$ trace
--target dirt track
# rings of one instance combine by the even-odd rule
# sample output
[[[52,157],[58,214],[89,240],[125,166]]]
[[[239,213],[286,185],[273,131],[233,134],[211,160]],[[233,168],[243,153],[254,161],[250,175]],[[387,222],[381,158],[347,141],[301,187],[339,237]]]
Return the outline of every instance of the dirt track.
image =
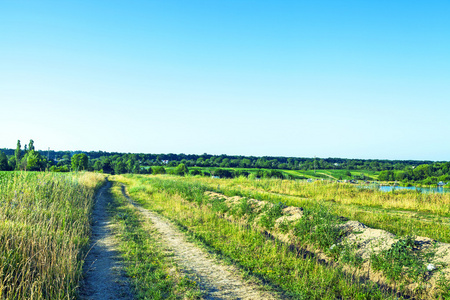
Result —
[[[155,227],[162,235],[163,242],[168,249],[173,252],[175,262],[190,278],[198,283],[204,295],[204,299],[279,299],[271,293],[261,291],[261,287],[256,284],[244,281],[235,268],[231,266],[225,266],[215,260],[202,249],[192,243],[187,241],[184,235],[173,225],[163,217],[155,213],[145,209],[132,201],[125,192],[125,188],[122,186],[122,192],[137,209],[154,224]]]
[[[111,187],[111,182],[107,182],[105,186],[100,189],[97,196],[92,218],[93,217],[91,249],[86,257],[84,271],[84,279],[81,284],[80,293],[80,298],[87,300],[102,300],[113,299],[124,300],[133,299],[132,295],[122,268],[119,254],[116,248],[116,243],[112,234],[106,208],[111,199],[108,192]]]

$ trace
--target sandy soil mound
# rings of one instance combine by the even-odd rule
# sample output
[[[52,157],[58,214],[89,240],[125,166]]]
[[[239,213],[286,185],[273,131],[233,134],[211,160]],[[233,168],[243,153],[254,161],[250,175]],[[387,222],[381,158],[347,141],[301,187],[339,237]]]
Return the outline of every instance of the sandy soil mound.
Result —
[[[363,269],[367,270],[359,272],[369,274],[370,279],[376,282],[386,282],[381,273],[370,270],[369,258],[372,254],[376,254],[391,247],[399,239],[394,235],[384,230],[371,228],[357,221],[349,221],[339,225],[346,233],[345,237],[339,243],[347,243],[353,245],[356,250],[356,255],[360,256],[365,262]],[[438,280],[440,280],[442,275],[445,276],[446,280],[450,281],[450,244],[437,242],[427,237],[416,237],[415,243],[420,246],[421,250],[433,250],[435,254],[433,266],[439,267],[439,272],[433,272],[429,281],[428,289],[433,290]],[[287,234],[279,232],[278,229],[283,222],[294,222],[302,218],[303,214],[303,209],[298,207],[287,207],[282,210],[283,216],[277,219],[274,228],[270,233],[279,239],[284,242],[295,242],[295,237],[291,232]],[[238,196],[230,197],[214,192],[205,192],[207,196],[223,199],[230,208],[239,204],[242,198]],[[274,205],[266,201],[259,201],[255,199],[248,199],[248,203],[251,203],[256,213],[260,213],[263,207],[267,205]],[[325,254],[320,251],[316,251],[318,257],[334,262],[331,258],[327,258]],[[260,216],[257,216],[251,225],[258,226],[257,222]],[[227,219],[233,220],[233,216],[227,216]],[[410,287],[413,291],[415,287],[413,283]],[[246,221],[243,217],[239,222]],[[347,266],[346,269],[351,268],[351,266]]]

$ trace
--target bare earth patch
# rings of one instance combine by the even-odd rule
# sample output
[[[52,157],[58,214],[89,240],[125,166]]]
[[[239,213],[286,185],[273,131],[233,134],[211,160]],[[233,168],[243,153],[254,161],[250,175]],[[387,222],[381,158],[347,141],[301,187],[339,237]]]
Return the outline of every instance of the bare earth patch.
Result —
[[[206,252],[193,243],[187,241],[185,235],[166,219],[156,213],[145,209],[131,200],[126,193],[124,187],[122,190],[125,197],[146,217],[150,219],[154,226],[162,235],[162,241],[169,250],[173,252],[175,262],[191,279],[196,281],[203,292],[205,299],[279,299],[274,295],[263,290],[255,283],[247,282],[238,274],[238,270],[232,266],[223,265],[212,257]]]
[[[109,182],[99,191],[93,211],[93,219],[91,248],[86,258],[84,266],[84,278],[80,290],[80,298],[87,300],[98,300],[117,299],[122,300],[133,299],[121,262],[116,242],[112,233],[111,226],[106,208],[111,199],[108,191],[111,187],[111,182]]]

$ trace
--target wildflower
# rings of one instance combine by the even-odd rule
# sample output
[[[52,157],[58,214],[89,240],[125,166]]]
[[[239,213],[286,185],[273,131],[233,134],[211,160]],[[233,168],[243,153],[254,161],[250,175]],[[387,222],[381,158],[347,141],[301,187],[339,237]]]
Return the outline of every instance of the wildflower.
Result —
[[[436,269],[436,266],[435,265],[430,263],[429,265],[428,263],[427,269],[428,271],[432,271]]]
[[[336,246],[336,244],[334,244],[328,249],[333,250]]]

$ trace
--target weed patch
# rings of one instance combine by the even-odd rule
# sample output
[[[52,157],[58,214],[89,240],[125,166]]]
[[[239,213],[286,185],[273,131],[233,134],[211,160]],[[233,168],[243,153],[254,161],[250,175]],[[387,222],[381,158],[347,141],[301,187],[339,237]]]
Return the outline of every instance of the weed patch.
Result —
[[[426,278],[435,268],[431,261],[435,254],[432,249],[422,250],[415,240],[414,236],[406,236],[395,243],[388,249],[384,250],[380,253],[371,255],[371,261],[374,269],[382,271],[387,278],[392,281],[401,282],[409,281],[418,282],[424,282]]]

